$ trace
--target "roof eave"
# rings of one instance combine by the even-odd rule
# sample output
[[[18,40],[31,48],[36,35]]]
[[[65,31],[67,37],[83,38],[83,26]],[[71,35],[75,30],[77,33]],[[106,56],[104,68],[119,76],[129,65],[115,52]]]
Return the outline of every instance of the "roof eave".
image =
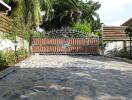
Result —
[[[11,9],[11,7],[7,5],[7,4],[0,0],[0,3],[8,9],[9,12]]]

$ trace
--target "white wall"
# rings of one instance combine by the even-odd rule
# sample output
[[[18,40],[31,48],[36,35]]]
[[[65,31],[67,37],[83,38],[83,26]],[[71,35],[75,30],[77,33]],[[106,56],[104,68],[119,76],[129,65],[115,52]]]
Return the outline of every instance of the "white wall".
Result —
[[[4,51],[9,50],[15,51],[15,47],[13,42],[11,40],[5,39],[0,38],[0,51],[6,50]],[[25,40],[21,39],[23,38],[17,37],[18,45],[17,49],[23,47],[28,51],[29,51],[29,43]]]
[[[106,55],[110,54],[111,56],[110,52],[115,50],[120,51],[122,49],[124,49],[123,41],[118,41],[116,42],[108,42],[105,48],[104,54]],[[129,42],[127,42],[127,48],[129,46]]]

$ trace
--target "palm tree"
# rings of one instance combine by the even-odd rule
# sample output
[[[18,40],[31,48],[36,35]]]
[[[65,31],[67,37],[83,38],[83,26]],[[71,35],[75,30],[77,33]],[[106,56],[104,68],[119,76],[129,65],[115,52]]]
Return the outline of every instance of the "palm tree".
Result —
[[[89,1],[84,3],[83,1],[79,0],[53,0],[52,5],[55,12],[54,11],[54,16],[52,20],[47,22],[44,22],[43,26],[47,29],[49,28],[49,30],[55,28],[61,28],[63,26],[68,26],[68,27],[80,20],[83,22],[83,21],[88,23],[93,27],[92,29],[94,30],[96,25],[96,29],[99,29],[101,25],[100,24],[100,20],[99,16],[96,12],[100,7],[101,5],[97,2]]]
[[[74,11],[76,10],[77,12],[78,8],[77,10],[78,6],[78,0],[63,0],[65,1],[61,0],[54,0],[53,3],[53,7],[55,10],[55,14],[56,14],[58,15],[54,17],[60,17],[60,21],[66,16],[73,17]]]
[[[39,26],[39,25],[42,20],[41,16],[40,14],[42,10],[45,10],[46,12],[46,17],[47,19],[51,8],[51,1],[49,0],[6,0],[4,1],[13,7],[11,14],[11,15],[14,19],[16,17],[22,19],[25,23],[26,24],[28,23],[29,24],[33,27],[31,28],[35,27]]]
[[[95,12],[101,7],[101,3],[100,5],[99,2],[94,2],[91,0],[89,1],[85,2],[87,3],[81,2],[80,1],[81,5],[80,3],[80,8],[82,12],[82,20],[84,21],[88,21],[86,22],[90,23],[91,27],[92,27],[92,31],[94,31],[98,29],[100,29],[100,27],[101,27],[99,14]]]
[[[47,28],[45,29],[52,28],[61,28],[63,26],[68,26],[75,21],[77,21],[81,16],[81,11],[78,9],[79,5],[79,0],[53,0],[52,2],[52,6],[54,10],[54,15],[51,21],[46,22],[45,21],[43,26]],[[46,23],[48,24],[45,24]]]
[[[100,5],[99,2],[94,2],[91,0],[89,1],[85,2],[87,3],[81,2],[80,1],[81,5],[80,3],[80,8],[82,12],[83,13],[82,18],[88,21],[91,21],[92,19],[92,21],[96,19],[94,18],[99,19],[99,17],[98,13],[95,12],[101,7],[101,3]]]

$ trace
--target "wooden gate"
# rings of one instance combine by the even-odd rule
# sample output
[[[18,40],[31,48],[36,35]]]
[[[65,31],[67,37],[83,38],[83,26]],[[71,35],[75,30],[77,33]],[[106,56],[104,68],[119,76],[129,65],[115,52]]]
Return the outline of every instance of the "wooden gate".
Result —
[[[32,53],[47,54],[51,54],[49,53],[54,54],[98,54],[99,52],[98,53],[99,47],[99,41],[98,37],[86,38],[88,39],[84,38],[74,38],[70,39],[58,38],[37,38],[33,37],[31,41]]]

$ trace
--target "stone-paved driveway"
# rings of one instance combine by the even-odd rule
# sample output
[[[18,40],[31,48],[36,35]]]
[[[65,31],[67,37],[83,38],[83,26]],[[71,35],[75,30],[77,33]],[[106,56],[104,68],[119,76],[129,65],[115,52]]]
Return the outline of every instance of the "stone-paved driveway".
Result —
[[[112,59],[99,56],[76,56],[56,55],[44,55],[40,56],[33,56],[22,62],[16,65],[16,67],[10,68],[3,72],[0,72],[1,77],[5,73],[9,73],[5,77],[1,78],[0,83],[0,100],[132,100],[132,64],[130,64]]]

